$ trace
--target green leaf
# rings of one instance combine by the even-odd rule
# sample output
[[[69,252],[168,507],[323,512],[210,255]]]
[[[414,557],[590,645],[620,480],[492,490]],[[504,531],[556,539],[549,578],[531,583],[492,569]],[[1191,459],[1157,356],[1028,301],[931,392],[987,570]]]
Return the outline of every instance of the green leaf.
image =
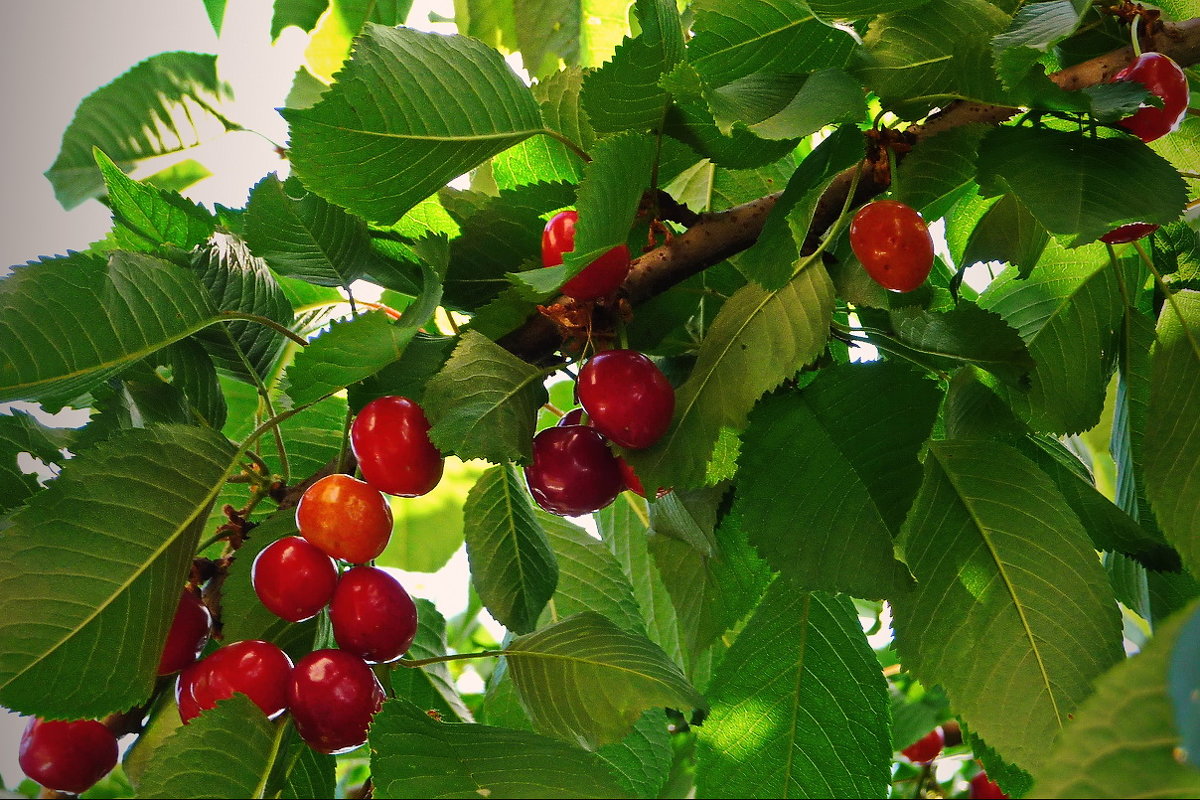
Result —
[[[190,158],[182,160],[145,177],[141,182],[166,191],[181,192],[200,181],[213,175],[206,167],[195,160]]]
[[[524,636],[517,637],[506,647],[505,654],[512,679],[535,729],[589,749],[619,741],[625,737],[646,709],[664,706],[680,709],[693,709],[702,716],[707,709],[706,702],[659,647],[642,636],[623,631],[595,612],[583,612]]]
[[[988,441],[930,442],[923,483],[899,540],[906,560],[918,582],[915,590],[892,598],[897,649],[905,666],[925,685],[943,685],[956,712],[1005,759],[1035,769],[1045,760],[1050,745],[1091,690],[1092,681],[1123,657],[1120,619],[1111,588],[1082,527],[1048,477],[1011,447]],[[1011,714],[1013,708],[1023,709],[1019,718]]]
[[[1187,762],[1193,766],[1200,764],[1200,695],[1197,691],[1200,686],[1200,614],[1194,610],[1189,614],[1180,615],[1188,617],[1171,652],[1168,670],[1168,689],[1173,708],[1175,725],[1180,734],[1182,750]]]
[[[1167,161],[1132,137],[1099,139],[1066,132],[1042,129],[1008,127],[993,129],[984,139],[980,149],[977,179],[984,197],[1012,193],[1051,234],[1072,237],[1068,246],[1075,247],[1091,242],[1121,224],[1138,221],[1165,224],[1178,219],[1187,200],[1186,185],[1176,169]]]
[[[164,362],[170,373],[170,383],[184,393],[194,416],[202,423],[218,431],[224,426],[227,416],[227,406],[213,361],[200,343],[193,339],[186,339],[167,347],[150,360]]]
[[[306,63],[310,71],[325,82],[332,81],[349,55],[353,38],[361,31],[366,22],[378,23],[389,28],[405,24],[413,0],[329,0],[328,7],[317,20],[305,52]]]
[[[121,248],[148,251],[162,245],[171,245],[184,249],[189,249],[204,242],[214,232],[215,220],[209,212],[174,192],[168,191],[131,179],[98,148],[94,150],[95,159],[103,177],[114,216],[116,242]]]
[[[518,50],[514,11],[512,3],[496,3],[489,0],[454,0],[454,21],[460,34],[478,39],[501,52],[510,52]]]
[[[217,77],[216,56],[185,52],[169,52],[152,56],[83,99],[63,137],[59,154],[46,174],[58,200],[67,210],[103,193],[105,183],[93,157],[93,147],[101,149],[122,169],[127,171],[138,163],[155,156],[178,152],[215,139],[236,126],[219,113],[222,105],[232,99],[229,87]]]
[[[718,129],[726,136],[731,135],[735,124],[740,123],[750,132],[759,138],[777,140],[805,137],[830,124],[861,121],[866,115],[867,108],[863,90],[858,81],[842,69],[832,68],[817,71],[807,76],[791,74],[754,73],[712,90],[708,95]]]
[[[944,131],[925,140],[899,163],[892,197],[920,211],[927,220],[933,220],[945,215],[959,197],[973,185],[979,144],[989,130],[988,126],[972,124]]]
[[[473,722],[474,718],[460,696],[446,663],[436,663],[417,668],[405,668],[401,660],[390,672],[391,686],[397,696],[403,697],[425,709],[435,709],[446,715],[451,715],[464,722]],[[445,656],[448,649],[446,641],[446,622],[432,602],[422,598],[416,598],[418,626],[416,635],[406,655],[407,658],[417,660]]]
[[[1073,433],[1089,429],[1098,423],[1111,368],[1116,335],[1121,319],[1120,295],[1113,270],[1109,268],[1107,252],[1099,245],[1068,251],[1052,241],[1031,277],[1020,281],[1018,270],[1011,267],[995,279],[980,298],[980,307],[998,314],[1020,334],[1035,362],[1029,393],[1009,391],[1009,402],[1036,430],[1059,433]]]
[[[423,496],[392,501],[393,521],[392,535],[385,550],[376,560],[377,565],[397,568],[408,571],[432,573],[441,569],[458,550],[464,542],[464,527],[463,506],[467,493],[482,474],[485,465],[480,462],[464,463],[452,456],[445,461],[442,478],[434,489]]]
[[[294,26],[307,33],[313,29],[321,15],[329,5],[329,0],[274,0],[273,12],[271,24],[271,36],[272,42],[278,39],[284,29],[290,26]]]
[[[882,797],[888,792],[892,762],[890,707],[885,681],[859,624],[853,605],[847,598],[798,591],[781,578],[775,582],[718,667],[711,687],[712,713],[700,730],[697,757],[697,795],[705,797]]]
[[[191,271],[149,256],[116,251],[105,260],[81,253],[20,267],[0,283],[0,340],[5,342],[0,358],[0,401],[73,396],[161,348],[198,331],[220,319],[210,298]]]
[[[823,266],[815,264],[800,272],[782,289],[771,292],[751,283],[738,291],[723,305],[702,343],[691,375],[677,391],[675,416],[668,434],[650,449],[624,454],[646,486],[699,486],[705,481],[704,470],[722,428],[742,429],[751,408],[763,394],[790,377],[820,354],[826,340],[833,302],[833,286]]]
[[[205,9],[215,33],[220,36],[226,9],[226,0],[204,0]]]
[[[807,4],[811,10],[821,18],[827,20],[846,20],[861,19],[884,13],[915,9],[924,5],[930,0],[810,0]]]
[[[597,755],[607,763],[613,776],[631,797],[651,799],[659,797],[669,773],[673,755],[667,717],[663,709],[651,709],[643,714],[629,735],[621,741],[598,749]]]
[[[293,746],[297,753],[279,795],[283,800],[296,800],[314,798],[326,798],[334,796],[336,783],[335,769],[336,761],[333,756],[318,752],[308,747],[295,744]]]
[[[68,461],[59,477],[10,520],[10,526],[0,536],[0,562],[6,565],[0,577],[0,637],[6,644],[0,655],[0,703],[20,712],[63,718],[94,717],[130,708],[150,696],[164,640],[178,602],[201,527],[226,473],[233,464],[233,449],[223,437],[205,429],[183,426],[161,426],[121,433]]]
[[[684,57],[684,41],[678,12],[674,0],[638,0],[636,10],[641,26],[640,35],[626,39],[617,47],[612,59],[596,70],[588,73],[583,84],[582,103],[595,130],[608,133],[630,130],[641,131],[661,129],[663,118],[671,97],[659,84],[662,77],[673,69]]]
[[[157,748],[138,785],[139,797],[188,798],[262,797],[282,740],[287,731],[286,724],[273,724],[248,697],[239,693],[218,703],[215,708],[202,714],[188,725],[181,726]],[[213,769],[213,763],[221,763],[220,769]]]
[[[423,405],[432,425],[430,436],[434,444],[445,453],[453,453],[464,459],[481,458],[499,464],[511,461],[526,463],[532,458],[532,445],[537,411],[547,399],[542,371],[522,361],[478,333],[466,331],[442,370],[428,382]]]
[[[254,254],[268,263],[276,272],[323,286],[346,286],[378,265],[379,258],[373,252],[365,223],[360,219],[331,204],[313,193],[305,192],[296,180],[280,181],[273,172],[257,184],[251,192],[245,220],[247,242]]]
[[[1016,196],[1006,194],[988,208],[971,232],[961,259],[963,264],[997,261],[1018,267],[1018,277],[1024,279],[1030,275],[1049,242],[1049,233]]]
[[[435,722],[419,708],[402,700],[390,700],[376,717],[371,729],[372,775],[377,797],[502,798],[619,798],[625,796],[597,756],[534,733],[480,725]]]
[[[1168,541],[1179,550],[1184,564],[1193,575],[1200,574],[1200,538],[1195,534],[1200,527],[1200,434],[1194,423],[1200,416],[1200,291],[1184,290],[1173,295],[1163,307],[1157,327],[1157,344],[1154,350],[1146,435],[1145,468],[1146,491],[1158,522]]]
[[[1066,728],[1042,767],[1033,771],[1036,780],[1032,796],[1050,798],[1089,797],[1104,798],[1153,797],[1185,798],[1200,793],[1200,771],[1179,761],[1175,753],[1182,742],[1173,718],[1167,675],[1173,648],[1181,641],[1182,628],[1195,616],[1195,601],[1157,629],[1156,634],[1140,654],[1116,666],[1098,679],[1094,693],[1076,712],[1074,722]]]
[[[349,405],[356,413],[371,400],[388,395],[398,395],[410,398],[424,406],[423,396],[427,382],[441,370],[453,352],[456,341],[453,337],[436,337],[418,333],[406,347],[400,359],[385,367],[366,379],[348,387]]]
[[[301,351],[287,371],[290,398],[298,404],[310,402],[372,375],[400,358],[415,332],[414,328],[393,323],[384,311],[371,311],[351,319],[333,323],[327,332],[313,340]]]
[[[18,409],[11,409],[10,413],[0,414],[0,513],[24,504],[27,499],[38,492],[40,488],[37,477],[22,470],[19,455],[27,453],[48,464],[60,464],[66,461],[60,449],[69,446],[74,431],[66,429],[48,427],[39,422],[34,416]]]
[[[1053,0],[1027,5],[1018,11],[1006,31],[993,38],[992,43],[997,74],[1007,86],[1012,87],[1019,83],[1040,59],[1046,56],[1055,45],[1071,36],[1079,26],[1083,15],[1090,7],[1091,3],[1083,0]]]
[[[536,100],[496,52],[479,42],[462,36],[449,37],[368,23],[337,83],[310,109],[286,109],[281,112],[291,125],[291,160],[296,173],[309,189],[371,221],[390,224],[450,180],[522,140],[544,130]]]
[[[516,29],[516,38],[525,68],[534,76],[544,76],[556,71],[560,59],[569,66],[598,67],[608,58],[627,32],[627,0],[513,0]]]
[[[1018,332],[993,311],[987,311],[972,303],[963,301],[948,311],[928,311],[911,305],[890,311],[889,318],[901,345],[912,348],[916,359],[950,371],[959,362],[972,363],[990,372],[1012,387],[1023,388],[1029,385],[1029,374],[1036,366]]]
[[[497,156],[492,162],[493,177],[501,190],[529,184],[561,182],[578,183],[584,175],[584,162],[562,142],[547,136],[537,136],[525,140]],[[591,124],[581,105],[582,73],[577,69],[567,69],[554,73],[531,88],[539,104],[547,128],[558,132],[587,151],[596,139]]]
[[[551,604],[542,615],[551,623],[573,614],[589,610],[599,613],[624,630],[645,635],[646,631],[631,585],[613,554],[602,543],[579,527],[562,518],[539,511],[537,517],[552,549],[558,566],[558,578]]]
[[[688,46],[688,60],[711,86],[720,86],[754,73],[803,73],[822,68],[844,66],[853,50],[855,41],[845,32],[832,29],[816,18],[808,5],[797,0],[768,0],[751,4],[730,0],[707,0],[696,8],[693,37]]]
[[[521,476],[515,467],[507,465],[494,467],[485,472],[468,494],[464,509],[464,532],[473,585],[490,613],[506,627],[518,633],[532,632],[545,605],[554,594],[559,578],[559,567],[544,530],[539,522]]]
[[[1005,103],[1005,93],[993,70],[991,54],[991,40],[1008,26],[1009,16],[986,0],[933,0],[916,9],[900,10],[882,15],[873,20],[864,39],[864,47],[856,75],[879,95],[885,107],[906,118],[914,119],[924,116],[930,108],[961,99],[987,103]]]
[[[787,393],[767,398],[755,410],[745,435],[733,510],[741,514],[752,543],[771,565],[802,588],[839,591],[866,598],[889,597],[911,584],[906,567],[895,558],[893,543],[919,485],[920,466],[917,456],[933,425],[941,397],[936,386],[899,363],[833,366],[799,394]]]

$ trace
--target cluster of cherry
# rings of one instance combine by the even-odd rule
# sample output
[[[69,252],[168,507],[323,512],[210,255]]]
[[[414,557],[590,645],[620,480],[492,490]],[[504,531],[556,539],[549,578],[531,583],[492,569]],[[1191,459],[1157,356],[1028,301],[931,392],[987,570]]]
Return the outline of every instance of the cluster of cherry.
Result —
[[[928,766],[940,755],[946,742],[945,732],[939,725],[923,737],[901,751],[902,755],[914,765]],[[1006,800],[1010,797],[993,781],[989,778],[984,770],[980,770],[970,779],[968,797],[972,800]]]

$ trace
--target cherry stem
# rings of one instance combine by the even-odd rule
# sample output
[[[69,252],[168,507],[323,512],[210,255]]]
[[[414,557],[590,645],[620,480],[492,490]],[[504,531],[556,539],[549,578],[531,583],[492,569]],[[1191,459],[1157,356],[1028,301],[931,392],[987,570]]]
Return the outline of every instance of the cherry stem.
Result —
[[[571,139],[560,132],[545,128],[542,133],[555,139],[562,143],[585,163],[590,163],[592,159],[582,147]]]
[[[1131,39],[1132,47],[1135,59],[1141,56],[1142,52],[1140,44],[1139,31],[1140,15],[1135,15],[1131,23]]]
[[[554,415],[560,418],[564,417],[566,413],[550,402],[543,403],[543,408]]]
[[[220,311],[218,315],[221,319],[234,320],[243,320],[257,323],[274,330],[302,346],[307,346],[308,341],[285,326],[267,317],[232,310]]]
[[[419,659],[402,659],[392,663],[396,666],[402,666],[408,668],[417,668],[425,666],[453,661],[483,658],[488,657],[497,657],[505,655],[505,651],[490,650],[474,653],[455,654]]]

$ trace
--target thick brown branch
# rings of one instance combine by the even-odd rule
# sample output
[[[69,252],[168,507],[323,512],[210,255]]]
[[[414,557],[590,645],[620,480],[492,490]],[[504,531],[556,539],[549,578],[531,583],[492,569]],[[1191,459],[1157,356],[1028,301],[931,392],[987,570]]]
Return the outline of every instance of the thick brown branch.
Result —
[[[720,261],[753,246],[780,194],[776,193],[719,213],[703,214],[688,231],[660,247],[636,259],[622,290],[632,305],[636,306]],[[1012,117],[1019,109],[961,101],[953,103],[924,123],[909,128],[917,143],[939,133],[971,123],[999,124]],[[1160,51],[1184,66],[1200,62],[1200,18],[1167,25],[1144,39],[1143,49]],[[538,314],[499,343],[526,361],[543,362],[562,344],[558,332],[550,321]],[[1132,48],[1127,46],[1050,75],[1059,86],[1072,90],[1105,82],[1133,58]],[[841,211],[856,167],[838,176],[820,200],[805,248],[809,252]],[[857,205],[887,188],[875,182],[870,170],[864,170],[855,199]]]

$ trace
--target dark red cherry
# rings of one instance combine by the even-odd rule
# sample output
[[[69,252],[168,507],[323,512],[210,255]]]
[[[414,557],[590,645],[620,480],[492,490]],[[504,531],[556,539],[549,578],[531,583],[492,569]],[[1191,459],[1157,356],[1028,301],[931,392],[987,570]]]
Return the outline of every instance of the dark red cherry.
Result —
[[[631,260],[628,248],[624,243],[607,251],[562,286],[562,293],[577,300],[589,300],[606,296],[616,291],[628,275]],[[575,228],[578,217],[577,211],[569,210],[557,214],[546,224],[542,237],[542,258],[544,267],[558,266],[564,262],[563,254],[575,250]]]
[[[557,422],[557,426],[562,427],[572,425],[580,425],[584,424],[583,417],[584,412],[582,408],[575,408],[565,413]]]
[[[385,549],[390,538],[393,522],[392,512],[387,500],[379,490],[348,475],[339,473],[326,476],[317,481],[306,490],[296,509],[296,523],[301,535],[328,555],[352,563],[364,563],[378,556]]]
[[[362,658],[343,650],[317,650],[301,658],[292,674],[288,689],[288,700],[292,718],[301,737],[315,750],[325,753],[346,752],[365,743],[372,718],[383,705],[384,691],[376,676]]]
[[[579,374],[578,389],[579,400],[590,420],[590,424],[612,441],[623,447],[637,449],[649,447],[659,440],[669,427],[674,410],[675,397],[674,389],[659,368],[644,354],[631,350],[610,350],[595,354],[584,366]]]
[[[74,794],[78,794],[90,788],[115,767],[119,755],[117,738],[106,726],[94,720],[58,721],[32,718],[27,725],[19,743],[18,763],[27,776],[47,789]]]
[[[1148,235],[1159,229],[1160,225],[1144,222],[1134,222],[1120,226],[1099,237],[1100,241],[1110,244],[1122,244],[1132,242]]]
[[[179,676],[176,687],[176,696],[182,720],[186,723],[204,711],[215,707],[218,702],[239,693],[245,694],[269,717],[277,716],[287,708],[287,686],[292,667],[291,659],[275,645],[262,640],[246,640],[227,645],[215,651],[204,659],[184,669]]]
[[[1178,64],[1169,57],[1158,52],[1148,52],[1140,55],[1112,78],[1112,82],[1133,81],[1140,83],[1151,93],[1162,99],[1163,107],[1144,106],[1132,115],[1119,121],[1120,125],[1128,130],[1145,142],[1151,142],[1177,129],[1186,115],[1190,99],[1188,82],[1185,74]]]
[[[400,582],[383,569],[367,566],[360,566],[347,571],[339,580],[330,605],[330,618],[335,639],[341,649],[355,654],[370,662],[381,663],[397,659],[407,651],[417,631],[417,612],[415,604]]]
[[[421,407],[410,399],[398,396],[386,396],[370,401],[357,415],[351,427],[350,442],[365,481],[380,491],[396,496],[413,497],[426,494],[438,484],[443,473],[444,461],[441,453],[431,442],[428,435],[430,425]]]
[[[915,764],[925,764],[933,761],[941,752],[945,743],[944,732],[940,726],[935,728],[923,737],[901,751],[903,756]]]
[[[201,600],[197,592],[185,589],[182,594],[171,624],[165,643],[158,668],[158,675],[162,676],[174,673],[195,662],[208,640],[211,629],[211,614]]]
[[[893,291],[906,292],[918,288],[928,276],[932,268],[934,257],[933,240],[923,219],[917,211],[903,203],[892,200],[879,200],[864,205],[852,219],[849,231],[849,242],[854,253],[872,279],[881,286]]]
[[[603,436],[590,426],[574,425],[548,428],[537,434],[533,441],[533,460],[524,470],[531,494],[540,507],[552,513],[563,516],[583,515],[598,510],[612,502],[623,488],[624,484],[619,467]]]
[[[981,771],[970,780],[969,797],[975,800],[1006,800],[1010,797],[1001,790],[997,784],[988,778],[986,772]]]
[[[312,618],[329,603],[338,580],[336,563],[320,549],[301,536],[291,536],[277,540],[262,550],[254,560],[251,570],[252,586],[263,605],[275,615],[292,622],[299,622]]]

